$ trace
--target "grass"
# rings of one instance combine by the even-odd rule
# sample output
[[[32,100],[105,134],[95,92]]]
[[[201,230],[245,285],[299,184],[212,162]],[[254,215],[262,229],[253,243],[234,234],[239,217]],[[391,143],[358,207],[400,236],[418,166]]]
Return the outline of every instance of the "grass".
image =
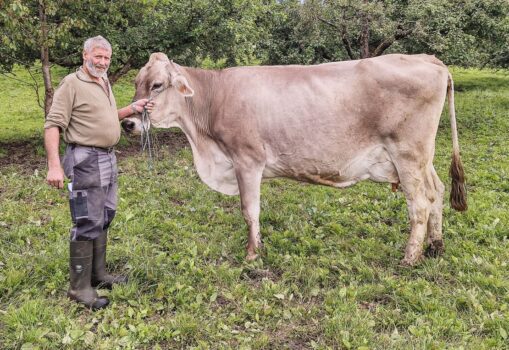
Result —
[[[142,155],[121,160],[119,212],[110,230],[109,260],[111,269],[130,274],[130,283],[101,293],[110,297],[111,307],[94,313],[66,299],[68,280],[68,231],[70,226],[66,194],[44,185],[45,168],[30,171],[11,164],[0,171],[0,349],[83,349],[170,349],[183,348],[210,349],[509,349],[509,187],[508,138],[509,76],[504,72],[457,69],[452,69],[457,90],[456,105],[462,157],[468,178],[469,210],[462,215],[446,206],[444,213],[445,255],[436,259],[429,259],[413,269],[399,267],[409,230],[405,201],[401,193],[391,193],[390,186],[365,182],[342,191],[283,180],[268,181],[262,187],[261,230],[265,247],[261,260],[245,263],[246,226],[240,213],[238,197],[226,197],[207,188],[197,177],[189,148],[173,152],[161,150],[162,159],[150,171]],[[3,142],[31,139],[40,146],[42,117],[28,89],[13,83],[6,93],[0,94],[0,118]],[[450,181],[447,174],[451,150],[449,119],[444,115],[439,129],[435,165],[445,184]],[[114,86],[119,106],[128,102],[133,94],[129,78]]]

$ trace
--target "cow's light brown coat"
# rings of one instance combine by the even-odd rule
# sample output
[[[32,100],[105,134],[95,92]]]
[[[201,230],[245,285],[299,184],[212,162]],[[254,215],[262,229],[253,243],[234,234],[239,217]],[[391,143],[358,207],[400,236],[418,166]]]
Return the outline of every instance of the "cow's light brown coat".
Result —
[[[453,140],[452,189],[451,197],[453,208],[466,210],[466,202],[454,111],[452,79],[445,65],[431,55],[388,55],[371,59],[324,64],[313,66],[271,66],[231,68],[219,71],[208,71],[180,66],[172,62],[163,54],[157,52],[137,75],[135,99],[154,97],[156,106],[150,117],[152,125],[158,127],[179,126],[188,137],[199,176],[209,187],[226,194],[240,194],[243,215],[249,227],[248,258],[253,259],[260,244],[259,223],[260,199],[260,183],[263,178],[286,177],[307,182],[343,188],[365,179],[400,184],[407,200],[411,229],[403,263],[413,265],[420,259],[426,233],[430,253],[442,252],[442,215],[444,187],[432,164],[437,130],[445,99],[448,93]],[[131,129],[140,130],[140,120],[130,119]]]

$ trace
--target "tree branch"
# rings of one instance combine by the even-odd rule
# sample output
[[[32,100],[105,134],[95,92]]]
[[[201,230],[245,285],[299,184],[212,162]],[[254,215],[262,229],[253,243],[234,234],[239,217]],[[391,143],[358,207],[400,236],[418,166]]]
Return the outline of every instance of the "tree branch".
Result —
[[[24,80],[14,77],[14,73],[10,73],[0,72],[0,75],[5,76],[6,78],[14,80],[26,85],[27,85],[34,89],[35,92],[37,97],[37,102],[39,106],[43,111],[45,109],[44,108],[40,101],[39,85],[37,81],[37,80],[30,69],[26,65],[25,68],[28,72],[33,81],[33,83],[28,82]]]
[[[36,94],[37,100],[37,102],[39,106],[42,110],[45,110],[44,106],[41,104],[40,99],[39,89],[39,85],[36,79],[33,74],[30,70],[29,68],[26,68],[31,77],[34,82],[35,83],[31,86],[34,88]]]
[[[53,62],[61,66],[67,67],[73,67],[75,66],[75,62],[73,62],[73,59],[76,58],[81,57],[81,53],[79,52],[74,52],[62,57],[53,57]]]
[[[0,72],[0,76],[1,75],[9,79],[11,79],[22,83],[28,85],[32,87],[34,87],[33,84],[30,83],[21,79],[14,77],[8,74],[15,74],[11,73]]]
[[[346,33],[346,29],[345,25],[343,25],[339,26],[335,24],[320,17],[317,17],[320,21],[332,27],[337,30],[341,33],[341,38],[346,51],[350,59],[355,59],[351,45],[350,41],[349,41]]]
[[[131,69],[133,61],[133,57],[129,57],[127,61],[117,70],[111,73],[108,78],[109,78],[110,84],[113,85],[117,82],[119,78],[126,74]]]
[[[320,17],[316,17],[319,18],[317,19],[324,23],[338,30],[340,30],[339,26],[335,24]]]
[[[394,35],[393,38],[386,39],[379,44],[373,52],[372,55],[374,57],[382,55],[386,49],[387,49],[396,41],[404,38],[410,35],[413,31],[413,29],[403,30],[399,25],[398,30]]]

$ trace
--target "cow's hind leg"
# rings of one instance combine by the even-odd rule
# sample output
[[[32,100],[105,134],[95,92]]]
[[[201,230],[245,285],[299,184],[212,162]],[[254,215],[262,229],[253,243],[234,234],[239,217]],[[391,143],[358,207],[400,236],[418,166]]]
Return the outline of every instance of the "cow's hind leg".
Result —
[[[426,170],[416,164],[412,163],[398,169],[398,174],[400,178],[402,188],[406,197],[408,209],[411,228],[411,233],[405,251],[405,256],[401,263],[404,265],[412,266],[419,262],[422,257],[423,243],[426,235],[431,206],[429,198],[430,177],[426,175]]]
[[[428,233],[428,238],[427,240],[428,246],[425,252],[425,256],[436,257],[440,255],[444,252],[444,246],[442,236],[443,201],[443,199],[445,188],[438,176],[432,164],[429,169],[429,173],[431,176],[434,186],[434,200],[432,203],[427,227]]]
[[[260,203],[260,191],[262,175],[262,169],[245,169],[243,170],[237,170],[236,174],[239,187],[242,213],[249,229],[247,248],[247,255],[246,259],[251,261],[257,258],[257,252],[261,245],[261,241],[259,225]]]

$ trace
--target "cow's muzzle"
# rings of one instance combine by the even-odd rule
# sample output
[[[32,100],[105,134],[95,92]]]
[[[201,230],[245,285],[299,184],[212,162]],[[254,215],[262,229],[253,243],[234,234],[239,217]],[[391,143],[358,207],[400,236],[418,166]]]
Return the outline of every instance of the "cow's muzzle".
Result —
[[[132,133],[135,128],[136,124],[136,123],[130,120],[126,119],[121,122],[121,125],[125,132],[129,134],[130,133]]]

